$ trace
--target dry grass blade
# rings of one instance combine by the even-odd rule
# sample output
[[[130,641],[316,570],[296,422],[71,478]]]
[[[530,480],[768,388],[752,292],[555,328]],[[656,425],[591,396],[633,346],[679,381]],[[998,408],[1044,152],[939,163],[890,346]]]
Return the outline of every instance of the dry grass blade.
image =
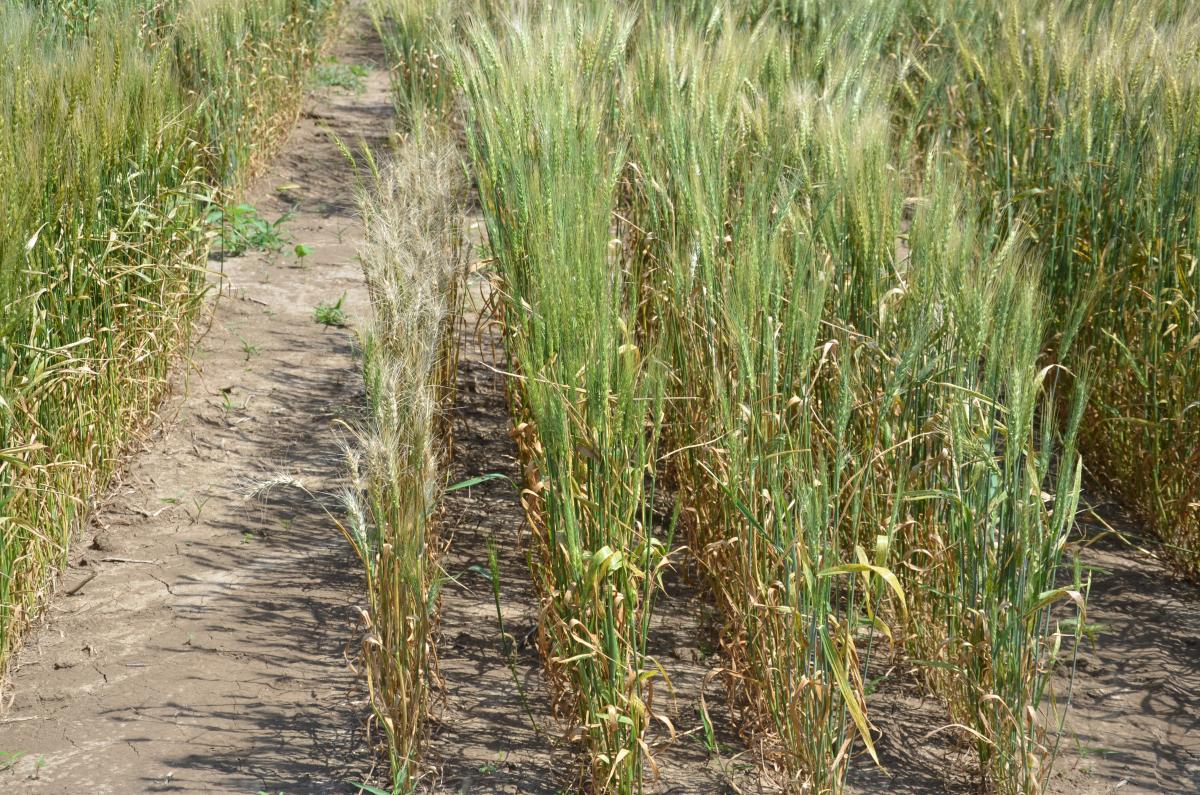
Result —
[[[364,380],[368,399],[368,416],[351,454],[352,488],[346,495],[347,517],[344,529],[363,564],[367,591],[366,634],[361,653],[376,721],[386,739],[394,792],[415,790],[435,659],[434,636],[441,574],[437,565],[439,543],[434,518],[445,477],[450,427],[444,411],[454,398],[457,342],[454,332],[461,315],[461,299],[469,252],[462,235],[464,188],[457,148],[434,131],[400,143],[395,158],[372,171],[376,179],[360,202],[367,236],[359,252],[371,303],[371,316],[361,335]]]

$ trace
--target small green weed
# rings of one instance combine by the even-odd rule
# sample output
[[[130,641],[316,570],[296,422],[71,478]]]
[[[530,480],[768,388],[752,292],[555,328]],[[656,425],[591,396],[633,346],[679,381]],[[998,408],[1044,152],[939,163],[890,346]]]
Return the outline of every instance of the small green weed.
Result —
[[[220,227],[217,239],[218,244],[225,253],[234,256],[238,256],[250,250],[280,251],[288,242],[282,228],[284,223],[290,218],[290,213],[285,213],[273,222],[266,220],[255,207],[247,203],[237,204],[215,208],[210,211],[206,219],[210,226]]]
[[[362,93],[365,89],[365,79],[371,68],[362,64],[346,64],[338,62],[334,59],[330,59],[314,67],[312,74],[314,82],[321,86],[331,88],[339,88],[356,93]]]
[[[235,331],[234,333],[241,343],[241,349],[245,356],[245,360],[248,361],[253,357],[261,354],[261,348],[258,346],[251,343]]]
[[[224,412],[228,413],[236,411],[245,411],[253,398],[253,394],[249,394],[239,401],[234,396],[234,387],[230,386],[220,390],[221,400],[221,407]]]
[[[343,295],[333,304],[325,303],[319,304],[314,310],[314,321],[323,325],[328,326],[345,327],[347,319],[346,312],[342,309],[346,296],[344,292]]]
[[[193,497],[191,501],[196,510],[195,511],[195,515],[190,517],[193,524],[199,520],[205,506],[212,497],[197,498]]]

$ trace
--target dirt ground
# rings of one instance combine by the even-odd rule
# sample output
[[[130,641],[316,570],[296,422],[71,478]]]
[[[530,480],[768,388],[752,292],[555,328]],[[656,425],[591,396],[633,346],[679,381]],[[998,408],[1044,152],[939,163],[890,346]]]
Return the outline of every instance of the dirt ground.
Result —
[[[352,172],[328,133],[383,148],[393,121],[381,46],[362,17],[355,14],[332,52],[343,63],[373,65],[362,91],[320,89],[306,99],[303,114],[278,156],[246,198],[271,220],[290,212],[283,229],[312,256],[254,253],[212,264],[225,272],[209,329],[163,410],[163,426],[134,458],[80,540],[48,615],[16,660],[0,725],[0,791],[7,793],[353,793],[355,781],[379,780],[365,731],[366,703],[352,664],[359,636],[356,615],[363,598],[357,562],[322,510],[334,510],[343,466],[339,421],[354,422],[363,399],[351,330],[315,324],[312,309],[343,297],[351,323],[367,309],[354,249],[361,237]],[[447,495],[441,523],[446,539],[436,700],[423,789],[433,793],[571,793],[579,790],[579,750],[554,718],[542,665],[533,641],[538,609],[526,559],[527,531],[514,487],[499,478]],[[1080,653],[1071,710],[1050,792],[1058,794],[1200,792],[1200,590],[1176,580],[1155,560],[1109,537],[1080,552],[1097,577],[1087,618],[1099,633]],[[648,786],[657,795],[779,792],[734,729],[741,719],[725,703],[711,609],[686,569],[667,578],[649,649],[671,674],[674,694],[660,688],[654,704],[676,727],[674,742],[660,725],[650,736],[660,774]],[[967,756],[944,727],[944,710],[899,676],[870,700],[884,771],[857,754],[848,779],[852,793],[976,793]],[[463,331],[452,481],[493,473],[518,477],[492,328],[472,314]],[[297,477],[317,498],[290,489],[247,499],[255,484],[278,475]],[[489,542],[498,549],[503,635],[487,576]],[[719,751],[710,753],[701,736],[701,698],[715,723]],[[1129,524],[1109,510],[1105,520],[1127,533]]]
[[[1153,546],[1140,535],[1138,526],[1110,504],[1095,501],[1094,515],[1081,515],[1080,534],[1090,544],[1079,552],[1081,560],[1095,577],[1088,605],[1088,623],[1097,626],[1094,642],[1085,642],[1080,650],[1060,760],[1051,783],[1053,792],[1099,795],[1110,793],[1200,793],[1200,588],[1182,581],[1146,551]],[[1068,687],[1060,676],[1059,692]]]

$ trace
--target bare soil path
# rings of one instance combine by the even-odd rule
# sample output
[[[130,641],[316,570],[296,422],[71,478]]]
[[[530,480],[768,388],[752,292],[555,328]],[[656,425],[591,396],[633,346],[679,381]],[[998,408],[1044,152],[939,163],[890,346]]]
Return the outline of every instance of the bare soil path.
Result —
[[[1103,525],[1081,516],[1081,529],[1097,541],[1080,552],[1083,564],[1093,571],[1094,583],[1088,604],[1088,623],[1095,627],[1094,642],[1085,642],[1080,652],[1060,760],[1050,790],[1063,795],[1113,795],[1200,792],[1200,587],[1182,580],[1145,550],[1107,533],[1110,527],[1133,542],[1138,542],[1138,525],[1110,506],[1096,511],[1105,518]]]
[[[295,490],[246,500],[247,485],[281,473],[296,477],[316,494],[336,490],[343,466],[333,422],[363,402],[351,331],[314,323],[314,306],[344,296],[348,316],[361,315],[366,300],[354,249],[360,236],[352,174],[327,130],[348,141],[384,142],[392,126],[392,106],[382,48],[362,16],[353,12],[332,54],[344,63],[373,65],[361,91],[324,88],[305,98],[301,119],[247,197],[269,221],[291,212],[282,229],[296,242],[312,247],[311,256],[253,253],[223,262],[222,296],[188,373],[164,407],[165,425],[134,459],[77,546],[48,616],[16,660],[10,688],[11,708],[0,719],[0,792],[133,794],[142,792],[301,793],[344,792],[370,768],[357,677],[346,662],[356,645],[355,607],[362,599],[358,564],[318,506]]]

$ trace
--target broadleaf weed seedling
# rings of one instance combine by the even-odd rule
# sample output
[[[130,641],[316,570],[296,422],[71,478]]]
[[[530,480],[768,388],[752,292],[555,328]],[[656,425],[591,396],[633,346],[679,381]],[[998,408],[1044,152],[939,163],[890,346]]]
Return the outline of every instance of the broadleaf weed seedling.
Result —
[[[347,321],[347,317],[343,307],[346,296],[344,292],[343,295],[334,303],[321,303],[314,310],[314,321],[326,326],[344,327]]]
[[[247,203],[239,203],[231,205],[214,207],[205,218],[209,226],[218,227],[217,243],[224,252],[231,256],[239,256],[251,250],[279,252],[288,241],[282,227],[291,218],[291,213],[286,213],[272,222],[263,217],[255,207]]]
[[[347,64],[338,62],[335,58],[331,58],[313,68],[312,75],[314,82],[323,87],[330,88],[338,88],[358,94],[362,93],[365,89],[365,79],[370,72],[370,67],[364,64]]]

